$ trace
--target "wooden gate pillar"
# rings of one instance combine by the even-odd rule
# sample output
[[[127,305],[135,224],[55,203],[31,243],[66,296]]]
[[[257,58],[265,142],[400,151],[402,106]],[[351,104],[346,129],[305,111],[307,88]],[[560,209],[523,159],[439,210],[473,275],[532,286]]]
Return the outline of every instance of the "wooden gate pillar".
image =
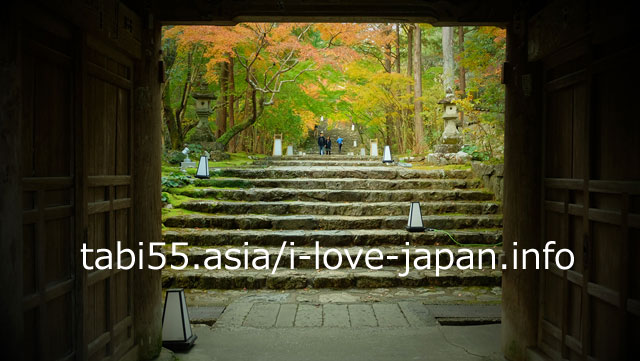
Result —
[[[503,234],[505,261],[510,269],[513,265],[514,241],[519,255],[521,249],[539,248],[541,229],[541,116],[538,109],[541,74],[533,65],[527,62],[527,37],[526,33],[527,17],[523,10],[517,13],[507,30],[507,39],[506,62],[503,75],[506,88],[505,130],[504,193],[503,204]],[[524,360],[527,348],[535,346],[537,341],[538,301],[538,271],[529,264],[527,270],[504,270],[502,277],[502,347],[506,358],[512,360]],[[519,265],[523,264],[519,256]]]
[[[22,308],[23,282],[22,220],[21,159],[19,154],[21,137],[20,128],[21,120],[20,95],[19,26],[17,13],[10,4],[0,17],[0,160],[0,228],[0,293],[0,320],[2,320],[2,330],[0,337],[3,345],[2,354],[10,359],[14,357],[18,358],[23,344],[23,315]]]
[[[143,243],[145,257],[149,255],[148,243],[161,241],[161,139],[161,101],[159,69],[159,57],[161,46],[161,27],[150,15],[146,17],[141,39],[142,49],[141,59],[136,63],[134,86],[134,168],[133,173],[134,195],[134,244]],[[162,306],[161,272],[148,269],[147,265],[149,260],[145,258],[143,270],[136,270],[134,278],[134,326],[136,343],[139,347],[138,360],[149,360],[156,357],[161,349],[161,328]],[[157,265],[158,260],[154,258],[150,261]]]

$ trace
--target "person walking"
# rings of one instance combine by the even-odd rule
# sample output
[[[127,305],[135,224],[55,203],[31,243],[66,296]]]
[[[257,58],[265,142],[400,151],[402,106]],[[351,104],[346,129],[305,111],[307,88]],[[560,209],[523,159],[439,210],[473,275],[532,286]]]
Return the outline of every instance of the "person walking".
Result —
[[[326,153],[327,155],[331,155],[331,145],[332,145],[330,136],[328,136],[326,140]]]
[[[343,138],[339,137],[336,141],[339,147],[339,153],[341,153],[341,150],[343,142]]]
[[[318,138],[318,143],[320,155],[324,155],[325,153],[326,140],[323,132],[320,132],[320,136]]]

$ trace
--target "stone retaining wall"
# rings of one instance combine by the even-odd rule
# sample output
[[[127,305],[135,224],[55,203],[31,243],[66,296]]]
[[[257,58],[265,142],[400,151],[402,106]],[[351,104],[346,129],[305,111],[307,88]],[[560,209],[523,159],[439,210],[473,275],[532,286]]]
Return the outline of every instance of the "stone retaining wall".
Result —
[[[486,164],[476,161],[472,162],[472,171],[476,177],[481,179],[485,187],[492,191],[494,193],[497,200],[502,200],[503,196],[504,183],[503,176],[504,164]]]

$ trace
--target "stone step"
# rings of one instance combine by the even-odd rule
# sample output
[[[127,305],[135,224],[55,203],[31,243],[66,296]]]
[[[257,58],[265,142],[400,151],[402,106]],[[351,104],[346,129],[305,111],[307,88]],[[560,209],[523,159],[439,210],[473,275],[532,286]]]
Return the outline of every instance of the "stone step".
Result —
[[[382,162],[382,157],[377,157],[377,160],[345,160],[341,159],[319,160],[277,160],[257,161],[253,163],[256,165],[263,165],[283,167],[284,166],[290,167],[311,166],[341,166],[339,167],[347,166],[351,167],[355,166],[374,167],[383,167],[388,166]]]
[[[211,175],[215,177],[232,177],[253,179],[258,178],[349,178],[372,179],[461,179],[474,178],[471,170],[460,169],[442,170],[444,169],[428,170],[411,169],[393,165],[389,165],[382,167],[361,167],[357,166],[351,167],[346,166],[322,167],[305,166],[295,167],[273,167],[259,168],[255,167],[237,168],[211,168]]]
[[[363,156],[357,155],[347,155],[344,151],[344,145],[343,148],[343,153],[339,154],[337,151],[337,146],[336,149],[335,154],[328,155],[324,155],[314,154],[307,154],[302,156],[298,155],[277,157],[268,157],[262,159],[264,160],[279,161],[300,160],[298,161],[320,160],[324,161],[329,160],[335,160],[372,161],[376,161],[382,158],[378,157],[372,157],[368,155]],[[380,149],[380,155],[382,155],[382,149]]]
[[[331,202],[395,202],[428,201],[484,201],[493,200],[493,194],[483,190],[373,190],[326,190],[277,188],[263,189],[258,188],[246,189],[197,188],[182,191],[181,194],[194,198],[203,198],[223,200],[246,201],[308,201]]]
[[[439,231],[415,232],[408,232],[404,230],[381,230],[377,229],[369,230],[230,230],[183,228],[166,228],[163,233],[163,241],[167,243],[184,242],[191,246],[222,246],[226,245],[241,246],[246,243],[250,246],[269,246],[280,247],[283,242],[287,242],[287,246],[315,246],[316,241],[323,247],[337,247],[394,245],[403,246],[407,241],[411,245],[450,245],[454,244],[447,234]],[[447,232],[460,244],[480,244],[493,245],[502,241],[502,231],[498,229],[475,230],[451,230]]]
[[[306,230],[371,229],[404,229],[407,223],[407,216],[372,216],[366,217],[311,215],[244,215],[240,217],[233,215],[190,214],[170,217],[163,222],[166,227],[195,228],[242,229]],[[443,229],[488,228],[497,228],[502,227],[502,215],[452,215],[448,216],[432,215],[423,217],[423,222],[428,228]]]
[[[501,286],[501,272],[488,269],[475,270],[461,270],[455,269],[443,271],[437,277],[435,270],[411,271],[407,277],[399,277],[398,274],[403,273],[403,268],[385,267],[382,271],[373,271],[366,268],[327,270],[303,269],[279,269],[274,274],[266,270],[212,270],[188,268],[183,270],[173,270],[166,267],[162,272],[162,288],[211,289],[291,289],[314,288],[332,288],[336,289],[357,288],[421,287],[434,286],[446,287],[465,286]]]
[[[377,216],[409,216],[409,202],[370,202],[366,203],[358,202],[339,203],[335,202],[311,202],[293,201],[271,202],[256,202],[224,201],[204,200],[200,201],[186,201],[179,206],[187,210],[207,213],[234,214],[241,215],[252,214],[293,215],[298,214],[311,215]],[[446,213],[469,214],[498,214],[501,206],[494,202],[448,202],[421,202],[422,215],[441,215]]]
[[[293,258],[291,253],[292,248],[286,248],[278,262],[280,247],[266,247],[262,248],[252,247],[220,246],[214,248],[220,252],[221,258],[219,260],[222,265],[234,266],[236,262],[228,259],[224,256],[229,249],[239,249],[242,255],[234,254],[242,263],[241,267],[244,267],[244,251],[248,252],[247,261],[251,268],[254,264],[260,266],[265,264],[264,251],[268,252],[268,266],[273,267],[277,262],[281,268],[291,268],[293,259],[293,268],[298,269],[327,269],[326,264],[333,268],[347,268],[352,267],[351,262],[358,267],[367,267],[366,255],[370,248],[357,247],[343,248],[337,248],[327,253],[328,248],[324,247],[295,247]],[[459,247],[455,246],[421,246],[418,254],[415,247],[386,246],[377,248],[385,258],[372,260],[369,264],[374,267],[381,266],[389,266],[406,267],[407,249],[409,253],[410,267],[415,268],[416,257],[422,257],[417,260],[417,264],[422,267],[429,266],[434,268],[437,261],[444,266],[449,265],[451,254],[455,263],[459,259],[462,266],[467,266],[472,262],[475,268],[481,266],[499,269],[499,257],[503,254],[502,247],[486,248],[473,247],[468,249],[474,254],[470,262],[466,252],[458,253]],[[188,258],[188,266],[198,265],[203,268],[207,263],[211,268],[219,262],[209,248],[191,246],[187,247],[177,247],[177,251],[186,254]],[[180,267],[184,266],[184,257],[172,254],[171,246],[166,245],[163,249],[168,265]],[[372,250],[371,257],[376,257],[380,254]],[[348,260],[347,251],[352,261]],[[438,257],[436,252],[440,252]],[[339,251],[340,255],[335,250]]]
[[[291,178],[287,179],[265,178],[248,179],[236,178],[213,178],[209,179],[196,179],[195,186],[206,187],[247,188],[255,187],[258,188],[272,188],[311,189],[352,190],[358,189],[373,190],[445,189],[475,189],[481,187],[481,181],[476,179],[396,179],[392,180],[382,179],[335,178]]]

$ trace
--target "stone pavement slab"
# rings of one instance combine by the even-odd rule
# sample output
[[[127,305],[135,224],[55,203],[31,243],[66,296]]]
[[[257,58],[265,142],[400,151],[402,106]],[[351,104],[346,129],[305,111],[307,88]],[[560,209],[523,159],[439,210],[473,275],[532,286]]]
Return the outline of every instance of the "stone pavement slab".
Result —
[[[500,325],[485,325],[467,329],[470,327],[382,328],[292,328],[259,329],[249,328],[222,329],[205,326],[195,326],[194,331],[198,336],[195,346],[188,352],[176,354],[180,361],[270,360],[289,361],[329,361],[342,360],[357,361],[428,360],[432,361],[445,360],[471,361],[476,360],[505,360],[499,355]]]
[[[278,314],[279,313],[280,305],[276,303],[255,303],[243,322],[243,326],[251,327],[264,328],[272,327],[275,325]]]
[[[321,305],[300,304],[296,315],[295,322],[295,327],[320,327],[322,324],[322,309]]]
[[[293,304],[290,303],[286,304],[281,304],[276,323],[276,327],[294,327],[295,317],[297,312],[298,304]]]
[[[408,327],[409,325],[408,321],[405,318],[399,307],[396,303],[387,304],[383,303],[373,303],[372,306],[375,313],[376,318],[380,327]]]
[[[350,327],[351,325],[349,316],[349,312],[346,305],[342,304],[325,304],[323,307],[323,327]]]
[[[351,322],[352,327],[364,327],[362,326],[374,327],[378,326],[378,325],[372,306],[369,304],[349,304],[348,307],[349,315]]]

